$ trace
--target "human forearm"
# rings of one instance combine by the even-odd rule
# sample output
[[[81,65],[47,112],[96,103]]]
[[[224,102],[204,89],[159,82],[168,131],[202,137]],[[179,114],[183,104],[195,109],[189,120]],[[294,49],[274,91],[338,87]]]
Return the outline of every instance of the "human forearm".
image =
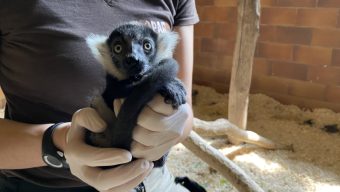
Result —
[[[187,94],[187,101],[190,106],[192,106],[192,86],[193,64],[193,48],[194,50],[193,41],[193,33],[194,29],[193,26],[180,26],[173,29],[180,35],[181,39],[178,45],[174,56],[177,61],[178,61],[179,65],[179,72],[178,76],[180,80],[181,79],[184,84],[186,88]],[[189,134],[192,129],[193,125],[193,114],[192,109],[190,112],[184,128],[182,137],[179,140],[179,142],[183,141]]]
[[[41,157],[41,152],[42,138],[44,131],[52,124],[31,124],[21,123],[9,120],[1,119],[0,120],[0,169],[19,169],[37,167],[45,165]],[[54,139],[57,145],[58,146],[63,147],[62,136],[63,132],[58,130],[55,135],[59,139]]]

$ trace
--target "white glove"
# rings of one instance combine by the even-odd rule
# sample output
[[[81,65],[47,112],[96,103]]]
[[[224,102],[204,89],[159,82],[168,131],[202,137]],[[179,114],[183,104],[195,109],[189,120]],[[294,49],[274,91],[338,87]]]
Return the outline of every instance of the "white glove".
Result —
[[[153,167],[153,163],[143,159],[136,160],[130,163],[132,156],[130,152],[126,150],[113,148],[99,148],[88,145],[84,142],[85,136],[85,128],[93,132],[100,132],[104,130],[107,124],[102,120],[94,109],[90,108],[85,108],[76,112],[73,116],[71,126],[67,134],[66,143],[64,151],[66,160],[70,167],[71,173],[76,176],[89,185],[103,192],[118,192],[129,191],[143,181],[144,179],[150,172]],[[98,167],[105,166],[119,165],[120,164],[125,164],[109,169],[103,169]]]
[[[147,105],[141,112],[138,118],[137,125],[134,129],[133,134],[133,141],[131,145],[131,152],[134,157],[139,158],[143,158],[148,160],[153,161],[157,160],[170,150],[171,147],[177,144],[179,140],[182,136],[186,121],[189,116],[190,108],[188,104],[184,104],[180,106],[177,110],[173,109],[171,105],[164,103],[164,98],[160,95],[156,95]],[[114,101],[114,110],[117,115],[123,102],[123,99],[118,99]]]

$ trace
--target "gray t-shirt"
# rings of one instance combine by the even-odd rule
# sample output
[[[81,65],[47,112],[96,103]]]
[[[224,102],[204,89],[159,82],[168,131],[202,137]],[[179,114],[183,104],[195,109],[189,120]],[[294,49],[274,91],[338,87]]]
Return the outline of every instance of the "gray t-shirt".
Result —
[[[125,22],[136,21],[144,23],[152,27],[155,31],[160,32],[167,30],[171,30],[173,26],[190,25],[197,23],[198,19],[194,0],[0,0],[0,84],[6,96],[7,102],[5,118],[22,122],[39,124],[70,121],[73,113],[78,109],[89,106],[90,102],[94,95],[98,94],[99,88],[103,86],[104,80],[103,70],[100,64],[95,60],[86,44],[85,39],[90,33],[108,35],[114,27]],[[2,170],[3,175],[14,176],[42,185],[64,187],[85,185],[66,170],[42,167],[33,169],[11,170]]]

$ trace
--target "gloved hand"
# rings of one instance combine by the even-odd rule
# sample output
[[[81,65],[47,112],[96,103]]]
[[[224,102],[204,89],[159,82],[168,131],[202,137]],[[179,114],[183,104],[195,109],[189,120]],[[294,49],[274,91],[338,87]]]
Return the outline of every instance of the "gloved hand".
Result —
[[[144,180],[144,179],[150,172],[153,167],[153,163],[143,159],[141,159],[131,162],[132,156],[130,152],[122,149],[110,148],[99,148],[88,145],[84,142],[85,138],[85,129],[95,132],[102,132],[106,127],[106,123],[102,120],[94,109],[90,108],[85,108],[76,112],[73,116],[71,126],[67,134],[65,147],[64,150],[66,160],[70,167],[71,173],[73,174],[89,185],[100,191],[107,192],[116,192],[129,191],[131,190]],[[107,169],[101,169],[100,166],[110,166],[122,164],[129,162],[130,163]]]
[[[164,154],[168,152],[171,147],[178,143],[183,134],[183,129],[184,131],[186,121],[189,116],[190,110],[190,106],[187,104],[180,105],[178,109],[173,109],[171,105],[165,103],[164,98],[160,95],[156,95],[144,108],[141,112],[138,118],[137,125],[134,129],[133,134],[133,141],[131,145],[131,152],[134,157],[138,158],[142,158],[146,159],[150,161],[154,161],[160,159]],[[114,101],[114,108],[116,115],[117,115],[121,106],[124,101],[123,99],[118,99]]]

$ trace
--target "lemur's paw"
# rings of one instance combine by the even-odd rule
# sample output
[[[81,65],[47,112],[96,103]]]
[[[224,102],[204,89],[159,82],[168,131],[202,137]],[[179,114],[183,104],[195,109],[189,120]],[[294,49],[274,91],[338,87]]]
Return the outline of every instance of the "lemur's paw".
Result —
[[[182,83],[177,79],[173,79],[173,80],[161,88],[159,92],[164,98],[164,102],[168,104],[171,104],[174,109],[176,109],[181,105],[185,103],[186,103],[186,91]]]

